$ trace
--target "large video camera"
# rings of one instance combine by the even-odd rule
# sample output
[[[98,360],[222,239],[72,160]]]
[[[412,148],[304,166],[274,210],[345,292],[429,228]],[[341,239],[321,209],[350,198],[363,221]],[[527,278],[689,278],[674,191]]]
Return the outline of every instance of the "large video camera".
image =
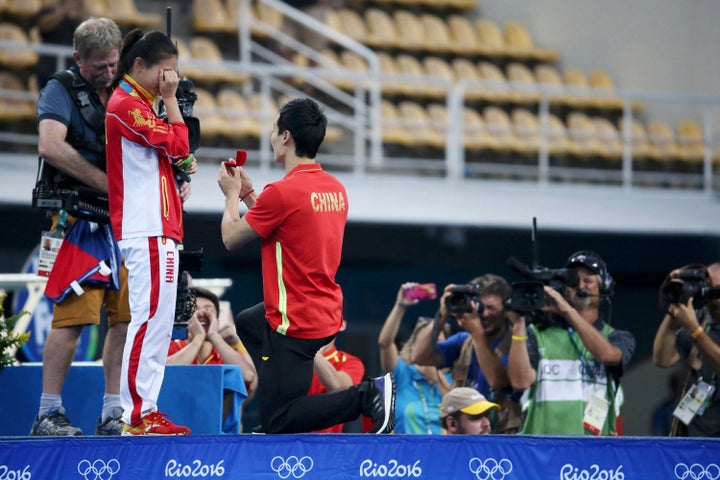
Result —
[[[109,223],[110,219],[108,196],[104,193],[88,187],[68,185],[57,179],[63,177],[56,169],[48,164],[40,157],[35,187],[32,192],[32,207],[52,211],[64,210],[74,217],[81,218],[98,223]]]
[[[513,283],[511,287],[511,295],[506,306],[512,310],[525,313],[536,312],[550,304],[543,287],[547,285],[564,294],[566,288],[577,286],[579,282],[579,278],[575,270],[567,268],[552,269],[544,267],[538,265],[537,219],[533,218],[532,240],[533,254],[533,261],[531,266],[527,266],[513,257],[507,259],[507,264],[519,273],[526,280]]]
[[[661,288],[661,300],[666,304],[686,304],[690,298],[692,298],[694,307],[699,308],[705,305],[707,301],[720,298],[720,287],[709,287],[707,272],[703,269],[697,269],[691,269],[681,270],[673,275]]]
[[[454,285],[450,290],[451,294],[445,299],[445,305],[449,314],[456,316],[473,312],[472,303],[478,304],[478,314],[484,310],[484,306],[480,299],[480,286],[475,284]]]
[[[579,279],[576,271],[568,268],[552,269],[544,267],[537,267],[529,268],[512,257],[506,262],[528,280],[515,282],[511,286],[511,296],[507,307],[520,312],[530,312],[539,310],[550,303],[544,290],[546,284],[559,292],[564,293],[567,287],[573,287],[578,285]]]

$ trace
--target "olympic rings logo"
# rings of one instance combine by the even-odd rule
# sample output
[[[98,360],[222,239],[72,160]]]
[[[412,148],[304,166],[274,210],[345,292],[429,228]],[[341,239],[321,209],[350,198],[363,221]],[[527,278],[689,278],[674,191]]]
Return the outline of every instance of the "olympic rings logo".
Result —
[[[78,463],[77,469],[79,474],[86,480],[110,480],[120,469],[120,462],[116,459],[110,459],[107,463],[101,459],[97,459],[91,463],[89,460],[83,460]]]
[[[511,461],[503,458],[499,461],[491,458],[484,460],[475,457],[475,458],[470,459],[468,467],[470,471],[475,475],[478,480],[502,480],[511,472],[513,467]]]
[[[313,461],[311,457],[307,456],[300,458],[296,456],[291,456],[286,459],[276,455],[271,461],[270,465],[272,470],[278,474],[279,478],[285,479],[292,475],[295,478],[300,478],[302,477],[313,468]]]
[[[720,479],[720,467],[716,464],[710,464],[705,467],[703,465],[695,463],[688,467],[685,463],[680,463],[675,466],[674,472],[678,480],[716,480]]]

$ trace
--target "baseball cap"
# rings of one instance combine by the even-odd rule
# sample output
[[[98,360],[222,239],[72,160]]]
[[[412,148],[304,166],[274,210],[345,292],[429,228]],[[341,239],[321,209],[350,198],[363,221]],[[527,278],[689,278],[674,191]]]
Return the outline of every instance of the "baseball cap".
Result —
[[[478,415],[483,413],[492,408],[500,409],[500,405],[487,401],[485,397],[476,390],[468,387],[456,387],[444,396],[441,405],[441,417],[445,417],[459,411],[471,415]]]

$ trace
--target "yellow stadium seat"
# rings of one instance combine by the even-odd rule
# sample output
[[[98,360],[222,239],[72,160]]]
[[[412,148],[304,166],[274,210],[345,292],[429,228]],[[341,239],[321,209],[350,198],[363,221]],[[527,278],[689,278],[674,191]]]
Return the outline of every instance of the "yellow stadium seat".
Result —
[[[219,111],[224,119],[223,123],[222,134],[226,137],[235,140],[241,139],[247,137],[259,138],[260,134],[260,127],[257,118],[252,115],[245,99],[243,95],[235,89],[226,87],[221,89],[218,93],[217,100]]]
[[[194,115],[199,119],[201,126],[201,138],[207,140],[213,140],[223,133],[225,128],[225,120],[218,110],[218,106],[215,98],[211,92],[202,88],[196,88],[197,99],[193,109]]]
[[[384,143],[408,146],[412,145],[412,139],[410,134],[405,127],[403,119],[401,115],[394,104],[387,100],[382,100],[381,104],[382,126],[382,130],[381,134]]]
[[[536,82],[533,73],[524,63],[516,62],[510,62],[506,68],[508,82],[513,83],[516,90],[512,93],[513,100],[518,103],[537,103],[539,99],[539,95]]]
[[[415,144],[427,146],[439,149],[444,149],[445,139],[438,130],[434,128],[432,123],[425,109],[418,103],[411,101],[404,101],[399,104],[398,109],[403,119],[405,128],[413,133]]]
[[[456,44],[446,22],[437,15],[428,13],[423,13],[420,17],[427,40],[425,43],[427,50],[440,53],[449,53],[457,50]]]
[[[400,70],[394,58],[386,52],[377,52],[378,59],[380,64],[381,73],[384,75],[399,75]],[[404,90],[403,82],[386,79],[381,80],[381,87],[383,94],[392,96],[402,93]]]
[[[228,32],[233,31],[233,26],[231,22],[231,16],[224,4],[221,0],[193,0],[192,6],[193,10],[192,22],[193,30],[197,33]]]
[[[140,12],[137,8],[134,0],[109,0],[107,3],[106,15],[114,20],[119,25],[133,26],[141,28],[156,28],[160,26],[163,21],[163,17],[157,13]]]
[[[473,55],[480,52],[480,48],[476,32],[472,24],[469,19],[461,15],[453,14],[448,19],[448,25],[452,40],[453,52],[459,55]]]
[[[36,119],[35,104],[34,98],[26,98],[31,91],[24,86],[19,76],[14,73],[7,71],[0,71],[0,90],[7,91],[0,94],[0,121],[7,122],[22,120],[32,120]]]
[[[553,62],[557,60],[558,56],[557,52],[549,49],[544,49],[536,46],[529,32],[524,25],[515,21],[507,21],[504,26],[504,32],[503,37],[506,48],[511,56],[522,59],[535,60],[541,62]]]
[[[478,65],[478,70],[483,80],[489,82],[489,86],[484,93],[485,98],[489,101],[497,103],[501,103],[508,102],[513,100],[513,96],[509,89],[506,77],[500,68],[496,65],[487,61],[481,61]]]
[[[4,7],[4,13],[10,16],[29,19],[35,17],[40,11],[42,7],[42,0],[6,0]]]
[[[479,48],[482,55],[493,57],[504,57],[509,55],[505,45],[503,35],[497,24],[490,20],[485,18],[478,18],[475,23]]]
[[[602,150],[593,121],[584,112],[575,111],[568,114],[567,119],[567,125],[569,137],[572,141],[571,148],[571,153],[577,157],[585,159],[601,155]]]
[[[357,11],[347,8],[341,8],[336,11],[340,25],[340,29],[339,31],[349,36],[360,43],[367,43],[368,29],[362,16]],[[328,13],[335,11],[332,9],[328,9]]]
[[[393,17],[395,25],[395,29],[398,33],[397,40],[399,48],[410,51],[422,51],[427,49],[426,42],[428,39],[424,26],[419,17],[410,11],[399,9],[394,12]]]
[[[430,76],[441,78],[448,83],[445,85],[435,84],[431,86],[431,90],[430,95],[435,98],[446,98],[448,91],[456,81],[456,78],[452,68],[448,64],[445,60],[440,57],[434,56],[429,56],[424,58],[423,65],[425,72]]]
[[[679,121],[676,130],[676,136],[680,159],[688,163],[703,164],[705,153],[705,145],[703,132],[699,124],[692,120],[685,118]]]
[[[504,110],[496,106],[486,106],[483,111],[483,118],[489,134],[497,141],[497,149],[503,151],[508,151],[524,152],[523,146],[516,134],[509,116]]]
[[[32,50],[12,49],[2,49],[0,52],[0,65],[10,68],[17,69],[27,68],[35,65],[38,60],[38,54]],[[30,43],[29,37],[21,27],[12,23],[4,22],[0,24],[0,40],[4,40],[26,44]]]
[[[383,49],[391,49],[399,46],[398,33],[394,22],[387,12],[377,8],[368,8],[365,12],[365,22],[368,29],[368,34],[366,38],[366,43],[373,47]]]

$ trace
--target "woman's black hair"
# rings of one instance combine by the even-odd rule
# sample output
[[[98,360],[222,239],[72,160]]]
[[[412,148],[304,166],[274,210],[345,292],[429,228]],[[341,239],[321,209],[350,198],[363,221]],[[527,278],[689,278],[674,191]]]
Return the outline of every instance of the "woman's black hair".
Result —
[[[117,71],[112,83],[112,88],[116,87],[125,74],[131,71],[136,58],[141,58],[150,66],[158,64],[162,60],[178,55],[178,49],[168,36],[161,32],[155,31],[145,33],[140,29],[132,29],[124,38]]]

